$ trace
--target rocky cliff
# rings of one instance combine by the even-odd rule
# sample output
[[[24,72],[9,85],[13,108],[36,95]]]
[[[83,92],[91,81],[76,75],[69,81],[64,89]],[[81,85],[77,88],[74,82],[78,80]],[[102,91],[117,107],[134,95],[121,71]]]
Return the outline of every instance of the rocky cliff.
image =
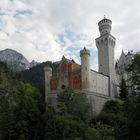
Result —
[[[33,61],[30,63],[28,61],[22,54],[14,50],[10,49],[7,49],[0,51],[0,61],[5,62],[10,69],[14,71],[20,71],[28,69],[38,64],[37,62]]]
[[[0,61],[5,62],[10,69],[13,70],[19,71],[27,69],[30,67],[30,64],[26,58],[21,54],[14,50],[10,49],[7,49],[0,51]]]

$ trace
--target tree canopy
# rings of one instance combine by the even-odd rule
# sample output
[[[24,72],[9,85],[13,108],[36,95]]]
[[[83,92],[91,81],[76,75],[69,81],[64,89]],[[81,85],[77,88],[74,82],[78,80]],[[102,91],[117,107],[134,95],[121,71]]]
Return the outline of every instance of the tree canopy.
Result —
[[[105,105],[99,116],[93,118],[90,115],[90,105],[87,98],[85,93],[77,93],[70,89],[66,89],[58,95],[58,106],[54,108],[48,105],[45,106],[45,101],[37,88],[27,82],[23,81],[20,77],[20,73],[14,73],[10,72],[4,63],[0,63],[0,140],[125,140],[140,140],[140,89],[140,55],[136,53],[128,70],[130,79],[130,86],[125,87],[125,85],[122,80],[122,86],[121,90],[122,94],[120,99],[107,101]],[[129,90],[130,93],[127,97],[125,91]]]
[[[128,70],[130,76],[130,80],[129,78],[131,84],[132,85],[130,85],[132,90],[134,91],[132,92],[138,92],[139,94],[140,90],[140,54],[135,54],[133,59],[132,60],[131,64],[130,65],[127,70]]]

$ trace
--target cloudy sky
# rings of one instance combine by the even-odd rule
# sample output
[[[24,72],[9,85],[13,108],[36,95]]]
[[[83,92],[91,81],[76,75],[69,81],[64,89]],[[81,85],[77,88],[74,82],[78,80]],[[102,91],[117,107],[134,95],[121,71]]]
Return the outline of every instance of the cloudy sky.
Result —
[[[97,57],[97,50],[95,44],[95,38],[99,37],[98,23],[106,14],[106,17],[112,20],[112,35],[116,37],[116,41],[115,55],[116,59],[118,58],[122,50],[122,49],[127,52],[128,50],[140,51],[140,1],[138,0],[77,0],[0,0],[0,50],[7,48],[14,49],[23,54],[29,61],[34,60],[41,62],[49,60],[54,61],[60,60],[63,54],[68,58],[75,59],[76,62],[80,63],[79,51],[85,46],[91,50],[91,62],[92,68],[97,69],[98,58]]]

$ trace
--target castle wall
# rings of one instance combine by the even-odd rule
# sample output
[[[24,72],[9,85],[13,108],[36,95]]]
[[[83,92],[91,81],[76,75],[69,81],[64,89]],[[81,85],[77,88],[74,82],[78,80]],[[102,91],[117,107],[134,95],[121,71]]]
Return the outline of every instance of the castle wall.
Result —
[[[110,100],[110,97],[103,95],[92,92],[87,92],[86,95],[87,93],[87,97],[90,103],[91,107],[91,111],[92,115],[96,116],[97,115],[101,112],[106,102]]]
[[[91,71],[91,76],[90,87],[90,91],[101,94],[108,96],[109,96],[109,77],[106,76],[96,72],[92,70]]]
[[[88,101],[89,101],[91,109],[91,114],[94,116],[98,115],[102,110],[106,102],[110,100],[111,98],[107,96],[95,93],[95,92],[84,91],[82,92],[86,93]],[[54,94],[50,94],[49,93],[48,98],[47,104],[49,104],[55,107],[57,107],[58,102],[57,101],[57,93],[52,93]]]
[[[82,86],[81,83],[82,85],[81,78],[81,73],[80,69],[76,71],[74,71],[72,72],[69,79],[69,87],[75,90],[81,90]]]
[[[51,90],[57,90],[58,86],[58,79],[51,79],[50,82]]]

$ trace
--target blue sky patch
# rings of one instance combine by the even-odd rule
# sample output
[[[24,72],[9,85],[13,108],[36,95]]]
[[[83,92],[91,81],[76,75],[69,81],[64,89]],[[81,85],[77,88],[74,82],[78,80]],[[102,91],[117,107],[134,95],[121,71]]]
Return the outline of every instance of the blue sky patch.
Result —
[[[0,7],[0,16],[6,15],[6,14]]]
[[[26,9],[28,10],[16,10],[14,16],[15,17],[19,15],[31,15],[33,13],[32,10],[30,10]]]
[[[73,39],[75,35],[72,31],[68,30],[65,30],[66,37],[71,40]]]
[[[64,42],[64,34],[58,34],[58,38],[59,42],[63,44]]]

